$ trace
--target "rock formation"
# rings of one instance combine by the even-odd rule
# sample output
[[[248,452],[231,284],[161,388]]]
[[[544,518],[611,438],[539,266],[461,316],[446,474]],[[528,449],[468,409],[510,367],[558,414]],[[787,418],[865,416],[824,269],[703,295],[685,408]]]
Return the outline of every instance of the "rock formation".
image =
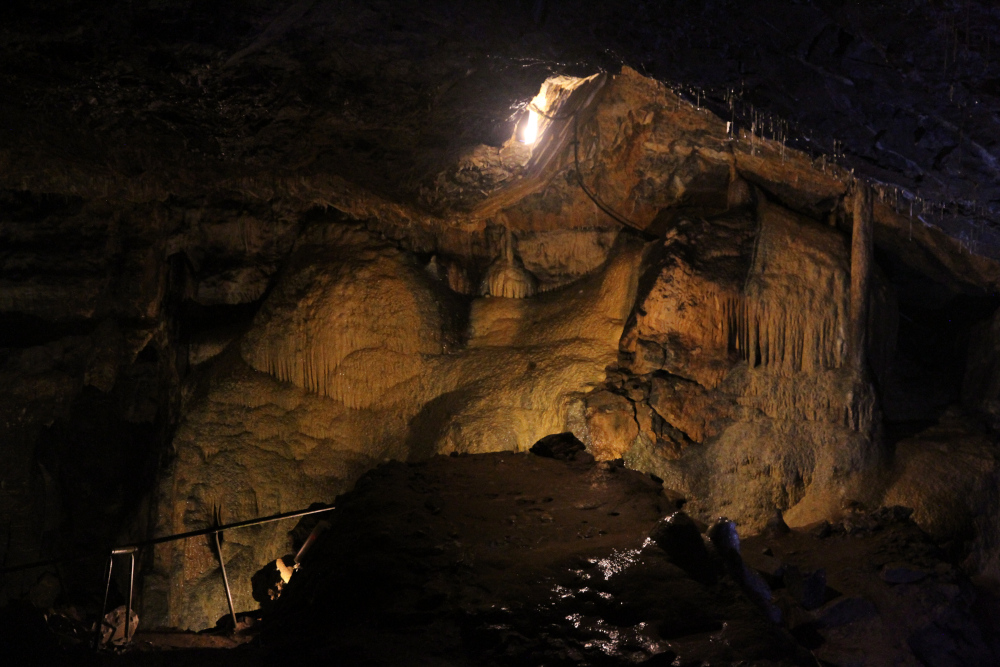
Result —
[[[435,455],[525,451],[545,436],[570,432],[596,460],[653,474],[686,500],[691,520],[710,523],[723,514],[745,534],[760,532],[777,515],[794,528],[843,519],[854,508],[899,505],[983,586],[1000,583],[996,450],[1000,411],[1000,270],[985,222],[995,212],[976,198],[964,164],[986,183],[997,167],[991,144],[940,108],[903,133],[890,113],[890,130],[851,120],[852,158],[789,138],[790,125],[749,107],[733,87],[711,99],[624,66],[598,68],[589,61],[546,65],[490,46],[466,63],[424,32],[369,44],[372,62],[317,45],[355,36],[324,2],[260,12],[246,29],[257,36],[236,48],[191,45],[143,50],[146,65],[118,58],[95,74],[71,37],[49,46],[77,81],[59,99],[80,118],[64,131],[60,118],[4,109],[0,159],[0,464],[0,540],[6,565],[207,527],[219,507],[226,522],[297,509],[347,493],[364,473],[388,461],[419,461]],[[207,628],[227,612],[213,543],[190,540],[150,548],[141,559],[143,624]],[[821,21],[793,61],[838,87],[889,80],[904,98],[916,83],[842,69],[863,56],[898,65],[894,50],[876,48],[874,26],[849,33]],[[251,575],[291,549],[286,525],[271,524],[226,534],[222,545],[238,609],[253,608]],[[30,571],[5,578],[0,598],[53,599],[52,573]],[[85,596],[96,596],[97,566],[82,562],[66,566]],[[362,24],[407,25],[408,18],[350,3]],[[950,35],[944,72],[971,68],[977,52],[968,40],[963,60]],[[838,118],[870,104],[843,90],[833,95]],[[594,38],[593,25],[563,12],[565,34]],[[936,207],[915,194],[918,182],[938,193],[963,192]],[[450,27],[452,9],[428,3],[427,23]],[[969,118],[980,115],[970,92],[952,88]],[[788,104],[792,90],[775,74],[769,88]],[[482,26],[474,20],[455,44],[475,42]],[[801,104],[832,123],[810,97]],[[608,18],[604,9],[579,9],[588,16]]]
[[[682,146],[699,135],[679,121],[710,126],[715,122],[632,72],[609,81],[589,107],[595,126],[606,122],[618,139],[598,144],[591,126],[581,129],[583,156],[605,151],[586,177],[617,198],[606,205],[630,212],[632,222],[663,237],[650,241],[627,229],[598,259],[573,260],[581,247],[573,229],[601,213],[577,183],[558,174],[583,169],[569,144],[532,178],[547,182],[547,223],[537,221],[537,194],[506,203],[502,227],[466,223],[465,240],[444,232],[425,271],[404,240],[380,240],[381,224],[315,220],[302,235],[249,330],[207,369],[173,441],[178,455],[161,486],[157,532],[181,532],[203,525],[211,506],[221,505],[236,518],[286,511],[347,490],[360,472],[388,458],[409,459],[447,452],[522,451],[545,434],[572,431],[600,459],[624,459],[631,467],[654,472],[687,498],[703,520],[722,512],[750,531],[760,530],[777,509],[793,527],[836,516],[850,503],[879,503],[885,462],[875,381],[891,366],[895,343],[893,292],[877,269],[871,276],[874,307],[865,322],[865,365],[850,363],[852,256],[848,235],[751,182],[802,157],[767,162],[718,135],[716,148]],[[224,613],[208,547],[162,548],[146,591],[164,624],[202,626]],[[238,604],[249,605],[249,574],[288,549],[276,526],[249,537],[234,536],[229,548]],[[491,246],[500,257],[482,272],[483,297],[468,298],[463,269],[487,258]],[[818,175],[808,162],[789,171],[847,195],[846,175]],[[523,263],[514,244],[514,229],[528,235]],[[669,179],[663,190],[653,190],[638,174]],[[587,258],[594,233],[585,226],[579,233]],[[536,295],[528,259],[543,278]]]

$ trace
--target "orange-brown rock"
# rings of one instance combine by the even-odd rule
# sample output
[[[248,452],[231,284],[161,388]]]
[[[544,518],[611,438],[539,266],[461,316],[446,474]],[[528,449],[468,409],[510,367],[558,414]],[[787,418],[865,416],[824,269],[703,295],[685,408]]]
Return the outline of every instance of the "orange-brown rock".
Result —
[[[726,397],[706,389],[700,385],[675,376],[665,377],[652,377],[649,404],[663,420],[683,433],[687,438],[696,443],[702,443],[708,438],[718,435],[723,427],[722,420],[728,417],[731,411],[729,402]]]
[[[585,417],[590,438],[590,451],[597,460],[611,460],[621,458],[632,445],[639,432],[639,427],[633,414],[633,405],[627,398],[607,391],[598,391],[587,396]]]

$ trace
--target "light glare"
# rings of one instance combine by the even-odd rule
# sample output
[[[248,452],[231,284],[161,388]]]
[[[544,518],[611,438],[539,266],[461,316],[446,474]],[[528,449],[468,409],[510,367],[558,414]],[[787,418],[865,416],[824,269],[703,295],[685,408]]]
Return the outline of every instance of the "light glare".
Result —
[[[524,144],[531,145],[536,141],[538,130],[538,114],[533,109],[529,109],[529,115],[523,131],[522,138]]]

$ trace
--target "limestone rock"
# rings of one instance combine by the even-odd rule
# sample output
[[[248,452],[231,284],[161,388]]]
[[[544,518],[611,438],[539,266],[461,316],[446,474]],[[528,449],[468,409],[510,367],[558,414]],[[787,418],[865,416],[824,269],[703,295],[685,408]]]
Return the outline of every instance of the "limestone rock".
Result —
[[[938,540],[967,540],[972,535],[971,552],[964,567],[983,584],[1000,591],[1000,532],[997,528],[997,518],[1000,514],[1000,496],[998,492],[1000,465],[995,443],[966,419],[953,412],[942,418],[941,423],[898,443],[883,502],[912,508],[914,521]]]
[[[816,610],[815,615],[817,623],[821,628],[833,628],[873,618],[878,615],[878,610],[872,602],[862,597],[849,597],[832,601],[825,606]]]
[[[877,472],[879,455],[872,432],[876,421],[874,387],[844,368],[849,267],[847,248],[837,232],[761,201],[752,220],[745,209],[700,222],[682,221],[669,231],[661,260],[648,274],[647,288],[622,339],[622,368],[637,376],[651,374],[648,403],[663,425],[649,424],[656,436],[641,441],[625,456],[631,465],[656,472],[669,485],[692,499],[691,509],[703,511],[702,518],[723,511],[749,530],[761,529],[777,507],[791,525],[802,525],[838,514],[843,497],[874,496],[879,490],[867,480]],[[637,407],[635,413],[644,424],[648,415]]]
[[[272,273],[255,266],[250,266],[230,270],[204,277],[197,283],[194,298],[197,302],[206,305],[246,303],[256,301],[264,294],[271,281]]]
[[[102,621],[101,634],[101,645],[107,647],[125,644],[126,636],[133,637],[138,626],[139,618],[134,608],[130,611],[126,628],[126,615],[128,611],[124,604],[107,613]]]
[[[963,400],[970,408],[986,415],[994,426],[1000,425],[1000,309],[988,320],[980,323],[974,327],[970,337],[967,366],[962,386]]]
[[[590,450],[597,460],[612,460],[620,458],[628,450],[639,433],[639,428],[632,414],[632,404],[627,398],[605,391],[600,391],[586,396],[586,421],[591,443]]]
[[[348,490],[362,472],[387,459],[422,459],[437,453],[526,450],[544,436],[571,430],[572,407],[605,377],[605,369],[614,362],[621,333],[635,296],[643,245],[623,239],[602,269],[570,286],[525,299],[479,298],[465,314],[464,345],[445,349],[447,323],[459,307],[412,256],[354,227],[322,230],[301,245],[291,266],[261,309],[249,333],[204,367],[201,392],[192,399],[172,443],[177,457],[161,479],[156,530],[163,535],[207,526],[213,506],[223,506],[230,521],[303,508]],[[145,577],[146,617],[154,624],[201,628],[225,614],[225,599],[217,594],[220,574],[209,544],[192,541],[158,547],[152,572]],[[264,564],[291,550],[286,527],[270,524],[259,529],[229,533],[223,546],[237,608],[253,608],[250,578]],[[323,389],[321,367],[336,369]]]
[[[489,267],[484,277],[480,291],[481,295],[509,298],[527,298],[533,296],[537,290],[537,280],[527,271],[523,267],[519,260],[509,261],[505,259],[500,259]]]
[[[456,262],[452,262],[447,265],[446,274],[447,283],[450,289],[457,293],[465,295],[473,295],[474,292],[472,283],[465,268]]]
[[[524,268],[523,262],[515,252],[515,242],[509,230],[503,230],[500,256],[487,268],[481,283],[480,294],[486,296],[523,299],[534,296],[538,287],[536,278]]]
[[[664,377],[654,376],[651,382],[649,405],[665,421],[682,432],[687,438],[696,443],[703,443],[707,438],[720,434],[722,425],[718,422],[727,417],[731,411],[729,402],[726,398],[708,390],[698,384],[673,376]]]
[[[193,337],[188,346],[188,363],[194,366],[204,363],[218,356],[242,333],[239,328],[227,327],[202,332],[198,335]]]
[[[532,446],[529,451],[534,455],[565,461],[575,461],[580,453],[585,451],[585,445],[581,442],[570,432],[548,435],[541,439]]]
[[[37,608],[45,610],[53,607],[62,590],[62,586],[57,576],[51,572],[44,572],[30,588],[28,598],[32,605]]]
[[[363,230],[341,226],[315,229],[315,238],[303,245],[297,256],[298,266],[291,269],[275,293],[258,315],[256,323],[241,347],[243,356],[253,367],[321,395],[330,396],[352,407],[365,407],[380,400],[383,393],[421,373],[423,355],[441,354],[443,324],[429,281],[416,265],[390,246],[374,243]]]
[[[660,520],[650,533],[650,539],[666,553],[669,561],[689,574],[695,579],[706,584],[714,583],[720,574],[717,564],[711,559],[703,539],[692,519],[685,512],[676,512]]]
[[[996,484],[999,469],[995,447],[990,438],[972,429],[970,424],[958,417],[903,440],[896,445],[895,458],[883,503],[887,505],[900,505],[913,509],[913,520],[935,538],[943,541],[968,534],[975,516],[996,511],[980,504],[988,498],[987,489]]]

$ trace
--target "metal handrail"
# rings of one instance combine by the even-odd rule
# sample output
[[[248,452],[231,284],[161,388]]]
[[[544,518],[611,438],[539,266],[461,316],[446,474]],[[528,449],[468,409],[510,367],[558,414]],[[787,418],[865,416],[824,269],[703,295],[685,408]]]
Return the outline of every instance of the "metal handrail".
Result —
[[[129,555],[131,559],[129,590],[124,629],[124,638],[126,645],[131,639],[131,616],[135,568],[135,556],[140,548],[178,540],[207,535],[213,536],[226,591],[227,600],[235,630],[237,626],[237,621],[230,587],[221,550],[220,534],[226,530],[248,527],[281,520],[295,518],[335,510],[334,506],[309,510],[301,510],[283,513],[190,531],[141,541],[111,549],[108,561],[104,598],[100,616],[95,628],[94,648],[99,648],[103,630],[115,555]],[[108,552],[103,551],[24,564],[0,569],[0,574],[84,559]]]
[[[272,515],[265,517],[237,522],[220,526],[216,526],[137,542],[112,549],[140,548],[177,540],[206,535],[226,530],[245,527],[335,510],[334,505],[325,508],[310,510],[302,510]],[[0,574],[47,566],[67,562],[71,562],[104,555],[109,552],[105,549],[88,553],[33,562],[0,568]]]

